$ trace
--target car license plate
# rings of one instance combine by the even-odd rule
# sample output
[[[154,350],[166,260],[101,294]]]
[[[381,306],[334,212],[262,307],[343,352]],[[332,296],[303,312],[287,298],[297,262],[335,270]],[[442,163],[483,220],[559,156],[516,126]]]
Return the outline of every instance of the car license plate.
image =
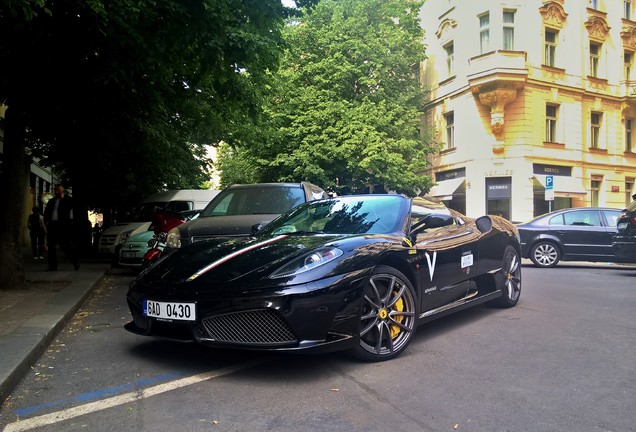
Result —
[[[617,228],[620,229],[626,229],[628,224],[626,223],[628,222],[622,222],[618,224]]]
[[[146,300],[144,302],[144,315],[150,317],[154,318],[171,320],[196,321],[196,303],[190,303],[160,302],[158,301]]]
[[[135,252],[133,251],[122,251],[122,258],[134,258],[135,256]]]

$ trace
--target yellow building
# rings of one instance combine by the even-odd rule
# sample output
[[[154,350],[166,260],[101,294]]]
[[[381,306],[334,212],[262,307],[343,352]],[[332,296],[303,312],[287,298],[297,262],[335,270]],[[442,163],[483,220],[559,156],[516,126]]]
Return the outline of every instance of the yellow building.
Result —
[[[423,80],[427,92],[425,124],[434,129],[442,148],[431,159],[430,175],[437,183],[428,194],[469,215],[500,214],[514,221],[524,221],[550,210],[569,207],[602,206],[624,208],[635,192],[636,164],[636,74],[634,67],[636,51],[636,0],[549,0],[479,0],[426,0],[421,12],[428,58],[423,65]]]

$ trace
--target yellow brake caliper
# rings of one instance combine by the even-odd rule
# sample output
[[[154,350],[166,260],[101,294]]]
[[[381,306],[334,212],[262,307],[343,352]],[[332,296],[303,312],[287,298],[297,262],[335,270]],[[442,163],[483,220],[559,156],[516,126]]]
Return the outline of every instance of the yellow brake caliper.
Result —
[[[395,324],[391,324],[391,338],[394,339],[398,336],[401,331],[400,327]],[[400,312],[404,311],[404,302],[402,298],[399,298],[397,302],[394,304],[393,309]],[[405,316],[401,315],[394,318],[396,322],[402,323]],[[398,293],[394,291],[392,295],[397,295]]]

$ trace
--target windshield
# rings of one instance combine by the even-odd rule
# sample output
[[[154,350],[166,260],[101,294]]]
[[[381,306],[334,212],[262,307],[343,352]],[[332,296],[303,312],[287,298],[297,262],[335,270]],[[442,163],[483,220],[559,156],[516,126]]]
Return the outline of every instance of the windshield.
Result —
[[[154,213],[164,208],[168,203],[164,201],[165,202],[145,202],[139,207],[128,213],[124,219],[127,222],[147,222],[151,221]]]
[[[310,202],[300,206],[270,223],[261,231],[265,235],[275,235],[295,233],[355,234],[387,234],[396,232],[402,229],[405,214],[408,210],[409,200],[400,195],[359,195]]]
[[[221,192],[211,201],[201,213],[199,217],[223,216],[257,214],[281,214],[301,203],[305,201],[304,190],[299,187],[279,186],[271,187],[259,186],[255,185],[252,187],[244,187],[228,189]]]

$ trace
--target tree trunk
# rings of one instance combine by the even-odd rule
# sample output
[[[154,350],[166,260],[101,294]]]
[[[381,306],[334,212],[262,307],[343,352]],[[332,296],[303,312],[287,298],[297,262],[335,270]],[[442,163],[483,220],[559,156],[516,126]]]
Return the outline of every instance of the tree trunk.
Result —
[[[26,154],[26,146],[21,119],[12,107],[8,107],[5,114],[4,142],[2,160],[2,174],[0,180],[0,193],[2,194],[4,203],[0,208],[0,290],[17,289],[23,289],[25,280],[24,263],[21,245],[22,232],[24,225],[24,194],[27,193],[30,161]]]

